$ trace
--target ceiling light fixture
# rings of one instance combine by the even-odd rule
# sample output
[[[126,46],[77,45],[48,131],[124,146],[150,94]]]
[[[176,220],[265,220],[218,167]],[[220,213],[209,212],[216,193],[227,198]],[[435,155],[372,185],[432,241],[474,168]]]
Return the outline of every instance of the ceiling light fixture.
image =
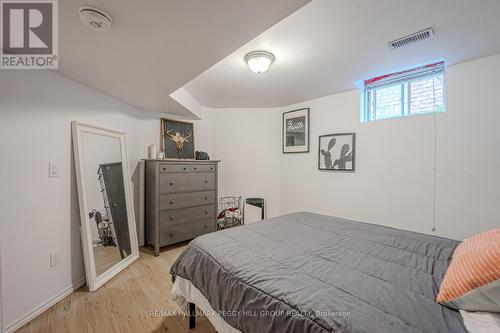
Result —
[[[93,7],[88,6],[79,8],[80,18],[81,22],[86,26],[92,30],[96,31],[100,31],[105,30],[111,26],[112,22],[111,17],[107,13],[100,9]]]
[[[274,55],[272,53],[265,51],[253,51],[245,55],[245,60],[250,70],[255,73],[263,73],[267,71],[275,59]]]

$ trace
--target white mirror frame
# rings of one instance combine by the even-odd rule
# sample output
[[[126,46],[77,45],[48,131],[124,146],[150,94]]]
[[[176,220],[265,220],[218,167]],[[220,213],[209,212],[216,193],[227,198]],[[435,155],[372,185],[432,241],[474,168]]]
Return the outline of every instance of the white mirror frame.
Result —
[[[132,189],[125,133],[73,121],[72,124],[72,133],[76,174],[77,182],[79,203],[81,224],[80,228],[85,266],[86,279],[89,291],[94,291],[100,287],[137,259],[139,258],[139,254]],[[107,270],[99,276],[96,276],[96,270],[94,254],[92,244],[91,230],[88,221],[88,208],[86,186],[83,163],[81,133],[87,133],[105,136],[119,139],[120,144],[123,172],[125,197],[131,248],[131,254]]]

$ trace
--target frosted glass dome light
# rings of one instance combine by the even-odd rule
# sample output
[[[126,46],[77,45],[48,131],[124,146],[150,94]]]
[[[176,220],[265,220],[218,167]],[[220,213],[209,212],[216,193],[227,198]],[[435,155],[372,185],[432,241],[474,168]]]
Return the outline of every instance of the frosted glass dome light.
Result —
[[[252,51],[245,56],[245,60],[249,68],[252,72],[260,74],[266,72],[274,61],[276,59],[272,53],[265,51]]]

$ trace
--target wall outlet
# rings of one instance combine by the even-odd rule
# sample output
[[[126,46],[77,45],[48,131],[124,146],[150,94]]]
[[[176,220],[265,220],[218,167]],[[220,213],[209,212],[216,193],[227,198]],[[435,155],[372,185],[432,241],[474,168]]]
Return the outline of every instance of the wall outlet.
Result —
[[[50,266],[52,267],[56,266],[60,264],[60,259],[59,254],[60,256],[60,250],[56,250],[50,253]]]
[[[59,176],[58,169],[57,165],[54,163],[49,163],[49,177],[57,177]]]

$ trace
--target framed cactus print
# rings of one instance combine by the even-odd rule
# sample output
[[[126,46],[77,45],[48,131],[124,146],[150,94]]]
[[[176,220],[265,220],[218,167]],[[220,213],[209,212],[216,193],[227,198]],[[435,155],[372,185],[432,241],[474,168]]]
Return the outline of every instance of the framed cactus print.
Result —
[[[348,171],[355,172],[355,133],[340,133],[338,134],[332,134],[319,136],[318,161],[318,170],[339,171]]]

